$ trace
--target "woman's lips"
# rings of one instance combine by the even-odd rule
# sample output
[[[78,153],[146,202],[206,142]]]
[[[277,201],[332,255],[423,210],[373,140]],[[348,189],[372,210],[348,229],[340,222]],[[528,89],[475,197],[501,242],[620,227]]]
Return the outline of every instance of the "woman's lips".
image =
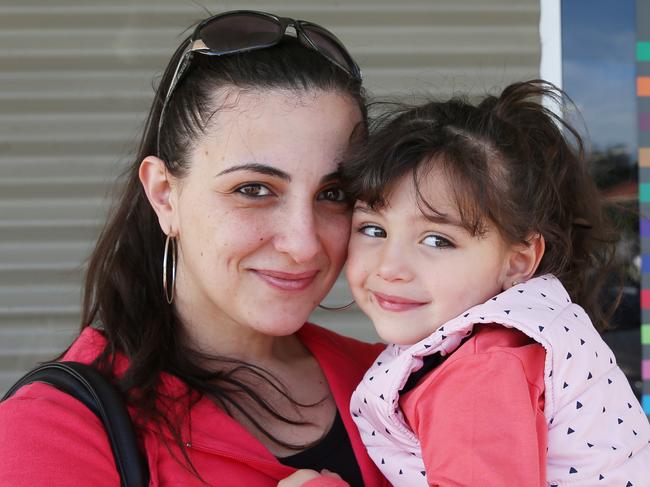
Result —
[[[388,311],[397,312],[409,311],[423,306],[429,303],[425,302],[413,300],[397,296],[389,295],[373,291],[371,293],[378,305],[383,309]]]
[[[253,271],[263,280],[275,288],[285,291],[302,291],[311,285],[319,271],[317,270],[313,270],[297,273],[289,273],[285,272],[261,269],[257,269]]]

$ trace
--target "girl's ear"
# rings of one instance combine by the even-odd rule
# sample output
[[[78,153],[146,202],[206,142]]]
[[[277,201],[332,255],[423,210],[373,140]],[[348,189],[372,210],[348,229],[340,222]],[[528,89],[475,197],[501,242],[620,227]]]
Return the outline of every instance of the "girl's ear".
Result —
[[[545,248],[545,242],[544,238],[541,234],[535,233],[528,238],[526,243],[513,246],[507,259],[503,282],[503,289],[506,289],[519,283],[524,282],[531,278],[535,273],[544,254]]]
[[[139,177],[149,202],[157,215],[160,226],[163,232],[167,235],[175,236],[174,223],[174,211],[171,199],[172,193],[172,184],[171,177],[166,168],[164,161],[154,156],[148,156],[142,162],[139,169]]]

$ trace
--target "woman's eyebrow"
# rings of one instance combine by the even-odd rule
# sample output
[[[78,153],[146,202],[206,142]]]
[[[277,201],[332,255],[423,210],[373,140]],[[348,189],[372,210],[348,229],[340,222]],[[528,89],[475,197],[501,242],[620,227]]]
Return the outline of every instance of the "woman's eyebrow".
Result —
[[[255,172],[266,175],[276,177],[288,182],[291,182],[291,176],[287,173],[272,166],[259,163],[250,163],[246,164],[243,164],[230,167],[218,173],[215,177],[219,177],[223,175],[238,171],[244,171]]]
[[[279,169],[269,165],[258,163],[248,163],[230,167],[222,171],[215,176],[216,177],[239,171],[243,171],[256,172],[262,174],[279,178],[287,182],[290,182],[292,178],[289,174]],[[321,184],[340,178],[340,171],[336,170],[323,176],[321,179]]]
[[[334,180],[339,179],[341,178],[341,174],[340,170],[336,170],[323,176],[320,181],[321,184]]]

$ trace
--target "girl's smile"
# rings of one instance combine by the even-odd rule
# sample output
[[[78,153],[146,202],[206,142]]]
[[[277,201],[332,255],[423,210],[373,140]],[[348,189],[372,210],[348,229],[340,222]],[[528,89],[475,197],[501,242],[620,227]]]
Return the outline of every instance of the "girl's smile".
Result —
[[[370,291],[371,299],[374,299],[379,306],[386,311],[395,312],[399,312],[410,311],[419,308],[428,304],[428,302],[422,301],[418,301],[398,296],[380,293],[376,291]]]

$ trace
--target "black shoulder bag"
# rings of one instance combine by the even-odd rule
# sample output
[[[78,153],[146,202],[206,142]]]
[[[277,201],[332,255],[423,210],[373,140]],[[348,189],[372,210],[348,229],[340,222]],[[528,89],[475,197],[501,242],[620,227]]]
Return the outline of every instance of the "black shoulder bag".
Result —
[[[75,362],[49,362],[41,365],[26,374],[13,385],[1,400],[3,401],[11,397],[20,387],[35,382],[46,383],[78,399],[100,419],[106,430],[123,487],[145,487],[150,479],[147,465],[138,448],[134,428],[120,392],[96,370],[90,366]]]

